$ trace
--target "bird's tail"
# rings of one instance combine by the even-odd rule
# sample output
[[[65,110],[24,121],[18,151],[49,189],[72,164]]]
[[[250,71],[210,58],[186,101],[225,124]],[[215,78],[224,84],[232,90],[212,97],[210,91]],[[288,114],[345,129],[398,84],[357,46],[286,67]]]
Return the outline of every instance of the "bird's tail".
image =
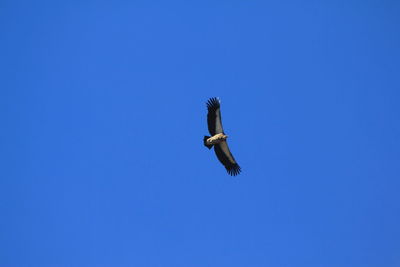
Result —
[[[204,141],[204,145],[209,149],[211,149],[213,145],[208,145],[206,141],[207,141],[208,138],[210,138],[210,136],[204,136],[203,141]]]

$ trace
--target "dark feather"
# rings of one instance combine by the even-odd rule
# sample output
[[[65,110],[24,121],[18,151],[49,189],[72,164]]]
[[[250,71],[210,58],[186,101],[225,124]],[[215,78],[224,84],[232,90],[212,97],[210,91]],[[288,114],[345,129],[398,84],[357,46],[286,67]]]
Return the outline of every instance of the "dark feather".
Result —
[[[213,136],[217,134],[222,133],[223,133],[222,122],[220,110],[220,103],[218,99],[214,97],[209,99],[206,104],[207,104],[208,113],[207,116],[208,129],[212,137]]]
[[[217,157],[219,160],[225,167],[227,171],[230,175],[234,176],[238,175],[241,171],[241,169],[239,165],[238,165],[230,151],[226,141],[225,141],[213,146]]]

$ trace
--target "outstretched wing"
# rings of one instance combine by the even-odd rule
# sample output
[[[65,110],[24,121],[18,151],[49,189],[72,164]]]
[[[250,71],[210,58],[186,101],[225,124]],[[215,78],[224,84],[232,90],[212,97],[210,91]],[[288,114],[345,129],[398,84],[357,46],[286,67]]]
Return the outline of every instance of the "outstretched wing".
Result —
[[[214,145],[214,149],[218,159],[225,167],[227,171],[230,175],[234,176],[238,175],[241,171],[241,169],[239,165],[238,165],[230,151],[226,141],[221,142],[221,143]]]
[[[223,133],[223,129],[222,125],[220,109],[220,103],[218,99],[218,98],[213,97],[215,98],[210,98],[207,102],[207,106],[208,112],[207,117],[208,129],[211,135],[213,136],[220,133]]]

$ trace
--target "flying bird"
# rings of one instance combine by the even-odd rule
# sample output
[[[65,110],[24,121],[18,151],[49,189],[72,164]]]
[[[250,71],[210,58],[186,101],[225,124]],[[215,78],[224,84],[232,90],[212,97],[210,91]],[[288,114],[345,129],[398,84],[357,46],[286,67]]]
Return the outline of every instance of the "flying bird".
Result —
[[[206,104],[208,111],[207,117],[208,129],[211,136],[204,136],[203,142],[206,147],[210,149],[213,147],[217,157],[219,160],[225,167],[228,173],[232,176],[236,176],[241,172],[241,168],[235,160],[228,147],[227,140],[228,136],[224,133],[222,125],[221,115],[220,108],[220,103],[219,99],[214,97],[209,99]]]

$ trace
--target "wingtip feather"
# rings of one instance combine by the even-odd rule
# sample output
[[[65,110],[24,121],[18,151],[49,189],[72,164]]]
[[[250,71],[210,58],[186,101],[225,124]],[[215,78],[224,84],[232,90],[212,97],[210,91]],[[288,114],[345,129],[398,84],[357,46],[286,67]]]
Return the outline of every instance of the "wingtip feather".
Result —
[[[219,108],[220,106],[220,102],[219,98],[215,97],[213,97],[209,99],[208,100],[206,103],[208,109],[214,109],[212,110]]]
[[[234,165],[229,168],[226,168],[229,175],[234,176],[236,176],[241,173],[241,167],[237,164]]]

